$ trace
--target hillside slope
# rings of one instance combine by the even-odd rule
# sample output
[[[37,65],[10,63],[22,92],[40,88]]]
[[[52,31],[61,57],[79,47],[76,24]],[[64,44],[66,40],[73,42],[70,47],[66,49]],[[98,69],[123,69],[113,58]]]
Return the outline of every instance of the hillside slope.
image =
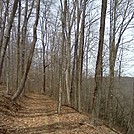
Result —
[[[10,101],[10,97],[6,96],[3,95],[3,92],[0,92],[0,134],[117,134],[111,130],[104,125],[102,125],[95,127],[91,126],[88,122],[89,122],[90,118],[89,116],[84,114],[80,114],[73,109],[69,107],[65,106],[62,106],[61,114],[59,116],[57,113],[57,102],[52,100],[48,97],[43,95],[44,94],[35,94],[31,93],[27,95],[28,97],[21,98],[16,104],[14,104]]]

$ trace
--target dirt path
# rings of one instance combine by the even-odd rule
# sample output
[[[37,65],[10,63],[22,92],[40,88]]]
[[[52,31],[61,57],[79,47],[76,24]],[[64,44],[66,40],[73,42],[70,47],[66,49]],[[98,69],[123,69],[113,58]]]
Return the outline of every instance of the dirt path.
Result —
[[[115,134],[115,133],[111,131],[111,130],[104,126],[99,126],[95,128],[91,126],[88,122],[90,120],[88,116],[81,114],[77,113],[74,109],[70,108],[71,107],[62,106],[61,114],[59,116],[57,113],[57,102],[52,100],[48,97],[43,95],[44,94],[30,94],[26,97],[22,98],[20,102],[11,106],[11,102],[10,102],[8,98],[7,97],[3,103],[1,98],[0,103],[0,117],[1,115],[0,124],[0,134]],[[4,102],[6,106],[4,106]],[[10,103],[9,105],[6,104]]]

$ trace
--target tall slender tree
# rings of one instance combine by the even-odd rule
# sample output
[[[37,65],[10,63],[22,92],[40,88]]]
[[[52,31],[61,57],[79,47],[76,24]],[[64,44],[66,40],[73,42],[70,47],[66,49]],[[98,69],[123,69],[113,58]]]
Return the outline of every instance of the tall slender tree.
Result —
[[[85,20],[86,14],[85,16],[86,12],[86,0],[84,0],[83,3],[83,10],[82,17],[81,28],[80,41],[79,56],[79,74],[78,89],[78,110],[80,113],[81,109],[81,97],[82,83],[82,76],[83,66],[83,62],[84,48],[84,40],[85,26]]]
[[[71,101],[72,105],[75,109],[79,108],[77,106],[77,95],[78,91],[77,93],[78,89],[77,91],[78,87],[78,49],[79,43],[80,29],[79,31],[80,25],[80,20],[81,14],[80,5],[79,1],[75,1],[76,7],[76,11],[77,15],[75,16],[77,16],[76,21],[75,38],[74,52],[73,63],[72,72],[71,87],[71,91],[70,96],[71,94]]]
[[[96,125],[97,121],[98,121],[99,115],[99,108],[100,100],[101,98],[100,93],[102,89],[102,62],[103,58],[102,60],[103,48],[104,39],[105,23],[106,14],[107,4],[107,0],[102,0],[101,13],[100,28],[99,39],[98,52],[96,65],[95,74],[95,85],[93,97],[92,112],[92,121],[93,125],[97,126]]]
[[[18,32],[17,42],[16,45],[17,43],[16,52],[16,90],[18,88],[19,80],[19,73],[20,65],[19,67],[20,61],[20,29],[21,15],[21,1],[19,1],[18,15],[18,28],[17,32]]]
[[[63,71],[62,73],[63,69],[63,60],[64,56],[63,58],[64,53],[65,43],[65,34],[66,20],[66,16],[67,4],[67,0],[64,0],[64,5],[61,0],[60,3],[61,1],[61,8],[62,14],[61,12],[62,26],[62,39],[60,53],[59,69],[59,94],[58,109],[58,113],[60,113],[62,100],[63,86],[62,88],[63,82]]]
[[[18,1],[20,0],[14,0],[13,7],[12,6],[12,11],[9,18],[9,22],[4,33],[3,40],[2,39],[2,44],[0,54],[1,54],[0,61],[0,81],[1,79],[3,66],[5,55],[8,43],[10,39],[10,34],[13,22],[16,12],[18,5]]]

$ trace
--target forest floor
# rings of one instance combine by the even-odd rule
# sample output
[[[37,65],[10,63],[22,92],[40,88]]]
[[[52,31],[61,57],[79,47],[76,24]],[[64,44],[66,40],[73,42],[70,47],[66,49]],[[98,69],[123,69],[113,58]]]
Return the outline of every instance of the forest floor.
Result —
[[[0,134],[116,134],[116,133],[104,125],[100,125],[96,127],[94,127],[88,123],[90,119],[90,116],[85,114],[81,114],[77,112],[73,109],[69,107],[65,106],[62,106],[60,114],[57,114],[57,102],[42,94],[29,93],[26,97],[21,98],[17,103],[13,103],[10,98],[10,96],[6,96],[3,91],[1,87],[0,88]]]

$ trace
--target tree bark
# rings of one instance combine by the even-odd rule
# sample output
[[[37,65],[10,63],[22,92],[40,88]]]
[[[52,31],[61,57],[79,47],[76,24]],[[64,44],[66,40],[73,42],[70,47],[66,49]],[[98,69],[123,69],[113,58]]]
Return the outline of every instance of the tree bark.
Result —
[[[60,80],[59,87],[59,91],[58,106],[58,113],[60,113],[61,109],[62,97],[63,89],[62,85],[63,81],[63,61],[64,55],[63,57],[64,53],[65,41],[65,34],[66,20],[66,12],[67,0],[64,0],[64,8],[63,5],[62,0],[61,2],[62,16],[62,39],[60,53],[59,69],[59,82]]]
[[[113,116],[112,118],[113,108],[113,97],[114,81],[114,73],[115,61],[114,63],[115,59],[114,61],[115,57],[115,42],[116,26],[116,19],[117,21],[116,17],[117,1],[118,0],[113,0],[111,1],[110,2],[110,15],[111,19],[110,20],[110,26],[111,30],[109,31],[111,32],[110,35],[110,42],[109,40],[110,44],[110,65],[109,63],[110,69],[110,81],[109,85],[108,100],[108,108],[107,115],[108,113],[109,122],[112,123],[112,120]]]
[[[7,69],[6,72],[7,70],[7,77],[6,75],[7,79],[7,87],[6,94],[8,95],[10,91],[10,68],[11,70],[10,65],[10,54],[11,56],[10,51],[10,45],[8,45],[7,52],[7,57],[6,55],[7,59],[7,67],[6,65]]]
[[[78,111],[81,112],[81,96],[82,82],[82,77],[83,63],[84,48],[84,33],[85,29],[84,31],[85,27],[85,19],[86,5],[86,0],[82,1],[84,2],[83,13],[82,17],[81,30],[80,41],[79,56],[79,75],[78,90]]]
[[[0,21],[1,19],[0,24],[1,27],[0,32],[0,51],[1,53],[1,49],[3,40],[4,36],[3,38],[4,34],[5,27],[6,21],[6,19],[9,13],[8,14],[9,4],[9,0],[6,0],[6,8],[4,13],[4,17],[2,20],[2,13],[3,7],[2,8],[3,4],[3,3],[1,0],[0,5],[0,15],[1,13],[0,18],[1,16]]]
[[[19,70],[20,56],[20,28],[21,14],[21,1],[19,1],[19,7],[18,11],[19,9],[18,18],[18,34],[17,41],[16,54],[16,90],[18,88],[19,80]]]
[[[31,15],[34,4],[34,0],[32,2],[31,8],[29,14],[28,13],[28,0],[25,0],[25,7],[24,18],[24,22],[22,28],[22,35],[20,43],[21,47],[21,77],[22,79],[25,70],[25,66],[26,56],[26,46],[27,32],[27,27],[30,16]]]
[[[106,14],[107,4],[107,0],[102,0],[101,13],[100,28],[99,39],[99,43],[98,52],[96,65],[95,74],[95,86],[93,96],[92,112],[92,122],[95,127],[97,122],[98,121],[99,115],[99,109],[100,97],[100,93],[102,89],[102,59],[103,61],[102,56],[104,39],[105,23]]]
[[[77,28],[75,32],[75,43],[74,50],[73,65],[72,72],[71,87],[70,97],[71,99],[71,104],[75,109],[79,108],[77,106],[77,97],[78,93],[77,95],[78,83],[78,48],[79,38],[79,34],[80,30],[79,32],[80,20],[81,12],[79,7],[79,3],[80,2],[76,1],[77,16]]]
[[[7,47],[10,37],[10,33],[11,31],[12,25],[15,15],[18,5],[18,1],[20,0],[14,0],[14,2],[11,14],[10,16],[8,25],[4,33],[4,34],[1,50],[0,65],[0,81],[1,79],[3,65],[4,60]]]

